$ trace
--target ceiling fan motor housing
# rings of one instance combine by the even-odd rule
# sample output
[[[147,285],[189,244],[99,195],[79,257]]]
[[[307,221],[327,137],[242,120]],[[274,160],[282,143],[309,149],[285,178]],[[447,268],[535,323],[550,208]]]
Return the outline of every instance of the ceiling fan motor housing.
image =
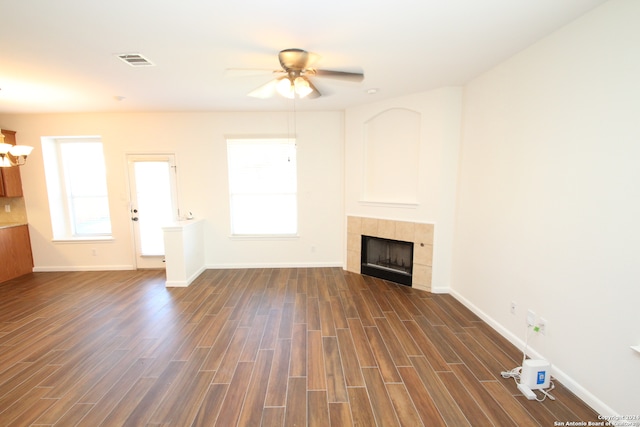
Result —
[[[296,72],[298,76],[301,71],[305,70],[309,64],[309,53],[305,50],[293,48],[294,49],[287,49],[280,51],[279,56],[278,54],[279,61],[283,69],[291,75],[291,71]]]

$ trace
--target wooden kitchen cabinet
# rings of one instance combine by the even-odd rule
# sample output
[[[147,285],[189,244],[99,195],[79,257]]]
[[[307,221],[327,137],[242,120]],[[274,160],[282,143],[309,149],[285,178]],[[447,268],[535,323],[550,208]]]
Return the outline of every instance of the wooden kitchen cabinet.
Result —
[[[0,228],[0,258],[4,266],[0,270],[0,283],[33,272],[33,262],[28,225],[18,225]]]
[[[0,167],[0,197],[23,197],[20,168],[16,166],[12,167]],[[16,131],[4,130],[0,130],[5,137],[5,142],[14,145],[16,144]]]

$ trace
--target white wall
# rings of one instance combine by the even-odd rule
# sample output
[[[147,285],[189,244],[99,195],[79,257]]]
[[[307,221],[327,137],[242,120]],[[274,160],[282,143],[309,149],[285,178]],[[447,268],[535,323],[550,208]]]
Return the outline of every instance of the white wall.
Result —
[[[175,152],[177,161],[179,202],[181,209],[205,220],[206,266],[211,267],[302,266],[342,266],[344,249],[343,162],[343,112],[296,113],[295,127],[292,113],[209,113],[60,114],[28,115],[0,115],[2,128],[16,130],[19,143],[37,147],[21,170],[36,271],[62,270],[128,269],[134,267],[134,259],[130,217],[126,159],[126,153]],[[299,238],[284,240],[235,240],[230,237],[225,135],[287,136],[296,129],[298,137]],[[69,135],[102,135],[106,159],[114,241],[107,243],[53,243],[40,142],[41,136],[64,136]],[[95,247],[98,256],[91,255]]]
[[[525,314],[528,307],[548,320],[548,335],[532,337],[532,354],[547,358],[554,365],[554,374],[601,413],[637,414],[640,407],[636,384],[640,374],[640,356],[628,347],[640,344],[640,318],[637,307],[640,296],[640,166],[640,1],[612,0],[468,84],[465,89],[447,88],[348,109],[343,123],[343,113],[298,113],[300,197],[300,239],[279,241],[230,240],[224,135],[286,133],[292,125],[285,113],[197,113],[0,115],[0,126],[17,131],[20,143],[38,146],[40,135],[100,134],[105,142],[115,241],[108,244],[52,244],[42,160],[37,149],[23,168],[23,180],[37,268],[128,268],[133,262],[124,156],[128,152],[173,151],[178,156],[180,205],[205,221],[206,261],[209,266],[308,265],[342,265],[345,256],[344,225],[347,215],[435,223],[433,289],[450,291],[515,342],[522,342],[525,334]],[[363,203],[363,124],[374,115],[393,107],[415,110],[423,116],[417,205]],[[511,300],[518,304],[516,316],[508,313]],[[91,256],[91,248],[98,246],[98,257]]]
[[[536,353],[552,362],[556,374],[601,413],[638,414],[640,402],[637,383],[640,376],[640,355],[629,348],[640,343],[640,117],[640,2],[633,0],[614,0],[600,7],[468,84],[465,89],[461,158],[452,291],[514,340],[524,340],[526,309],[531,309],[548,320],[547,336],[535,336],[530,343]],[[510,315],[509,302],[517,302],[517,315]]]
[[[460,122],[462,95],[462,89],[451,87],[412,95],[350,108],[345,113],[346,142],[345,159],[346,164],[345,185],[345,201],[346,215],[435,224],[434,231],[434,246],[432,280],[432,292],[445,292],[449,290],[451,268],[456,185],[460,136]],[[364,198],[365,158],[365,141],[366,123],[375,116],[394,108],[406,109],[419,113],[421,118],[420,137],[418,152],[418,179],[415,203],[400,203],[391,199],[387,204],[384,200],[368,201]],[[393,146],[394,142],[391,138],[388,146]],[[396,184],[402,186],[402,182]]]

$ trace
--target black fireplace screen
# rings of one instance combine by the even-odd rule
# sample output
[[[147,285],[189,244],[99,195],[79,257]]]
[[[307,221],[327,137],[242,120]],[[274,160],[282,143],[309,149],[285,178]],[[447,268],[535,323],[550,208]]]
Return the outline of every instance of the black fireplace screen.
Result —
[[[410,286],[412,278],[413,254],[413,243],[362,235],[362,260],[361,270],[363,274],[381,278]]]

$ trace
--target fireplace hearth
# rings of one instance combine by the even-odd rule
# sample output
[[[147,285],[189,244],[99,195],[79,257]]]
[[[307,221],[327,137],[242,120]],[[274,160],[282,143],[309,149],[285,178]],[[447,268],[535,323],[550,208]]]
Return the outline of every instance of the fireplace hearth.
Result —
[[[412,286],[413,260],[413,242],[400,241],[371,236],[362,235],[361,258],[361,273],[367,275],[391,281],[408,286]]]

